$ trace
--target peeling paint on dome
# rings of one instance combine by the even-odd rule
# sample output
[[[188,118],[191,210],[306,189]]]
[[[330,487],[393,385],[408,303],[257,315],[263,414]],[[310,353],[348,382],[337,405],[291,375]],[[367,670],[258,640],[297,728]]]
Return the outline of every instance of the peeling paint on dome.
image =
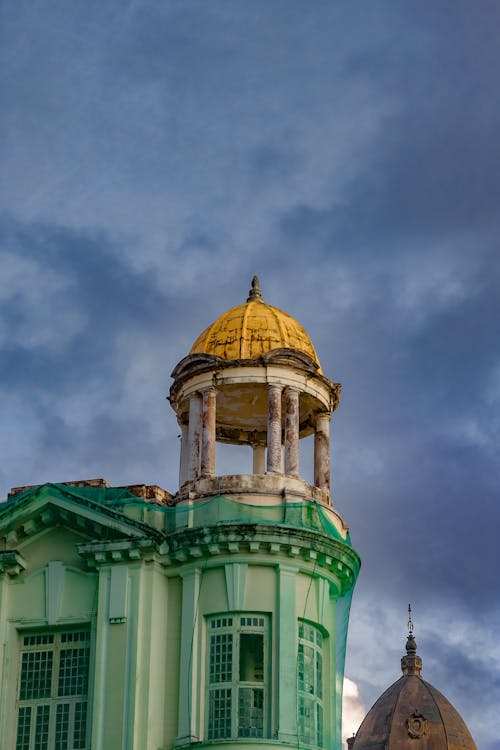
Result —
[[[307,333],[295,319],[286,313],[259,300],[251,299],[244,304],[237,306],[224,313],[198,337],[191,349],[189,354],[200,353],[211,354],[227,360],[240,359],[257,359],[263,354],[271,350],[284,347],[298,350],[307,354],[319,365],[319,360],[313,345]]]

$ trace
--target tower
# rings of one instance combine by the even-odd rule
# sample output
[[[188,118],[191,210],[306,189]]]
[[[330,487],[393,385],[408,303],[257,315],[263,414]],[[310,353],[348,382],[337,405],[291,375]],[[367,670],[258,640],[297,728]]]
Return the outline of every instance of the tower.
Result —
[[[309,336],[291,316],[265,303],[256,276],[246,302],[224,313],[197,338],[190,352],[174,369],[170,398],[182,432],[179,490],[175,498],[177,532],[169,540],[176,548],[182,584],[182,623],[178,746],[205,740],[239,744],[268,739],[283,746],[340,747],[341,705],[345,646],[350,599],[360,562],[350,543],[347,526],[331,504],[329,423],[339,400],[340,385],[325,378]],[[217,475],[215,445],[219,442],[247,446],[253,455],[253,473]],[[300,476],[300,439],[314,434],[314,478],[312,486]]]
[[[253,747],[339,749],[344,655],[350,600],[360,561],[351,546],[347,527],[331,503],[329,469],[329,423],[339,399],[340,386],[326,379],[309,337],[295,319],[265,303],[255,278],[247,302],[225,313],[202,334],[174,370],[170,398],[182,431],[179,489],[174,495],[155,485],[110,486],[103,478],[14,488],[0,510],[0,718],[3,746],[25,750],[174,750],[195,745],[249,750]],[[216,443],[237,443],[253,453],[253,473],[217,474]],[[314,484],[308,484],[300,474],[300,440],[314,434]]]

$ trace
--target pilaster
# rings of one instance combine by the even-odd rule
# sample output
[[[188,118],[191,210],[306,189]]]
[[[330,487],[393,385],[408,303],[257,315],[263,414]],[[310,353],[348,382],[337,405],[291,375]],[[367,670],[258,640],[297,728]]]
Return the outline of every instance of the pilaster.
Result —
[[[197,608],[201,575],[200,570],[196,569],[182,576],[183,585],[182,592],[182,609],[181,620],[182,626],[180,650],[180,669],[178,719],[178,733],[176,741],[176,745],[185,745],[199,741],[198,718],[198,702],[200,678],[199,671],[199,647],[200,643],[199,632],[198,612]]]
[[[278,737],[282,742],[297,744],[297,627],[296,604],[296,567],[279,564],[278,636],[278,669],[277,673],[278,687]]]

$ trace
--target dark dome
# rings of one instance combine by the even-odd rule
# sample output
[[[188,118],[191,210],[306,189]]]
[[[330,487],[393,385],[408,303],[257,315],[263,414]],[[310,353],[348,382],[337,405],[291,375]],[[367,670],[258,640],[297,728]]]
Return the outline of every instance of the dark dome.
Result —
[[[354,742],[348,744],[355,750],[478,750],[461,716],[451,704],[440,692],[421,677],[420,672],[422,661],[416,654],[416,644],[411,632],[407,645],[407,655],[402,658],[403,676],[386,690],[369,711],[358,730]]]

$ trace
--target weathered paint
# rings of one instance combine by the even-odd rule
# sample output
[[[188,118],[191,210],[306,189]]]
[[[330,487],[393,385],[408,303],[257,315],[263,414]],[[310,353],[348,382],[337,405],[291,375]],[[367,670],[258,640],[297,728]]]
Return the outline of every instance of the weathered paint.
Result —
[[[246,303],[233,308],[224,313],[197,338],[189,353],[202,353],[211,354],[226,359],[256,359],[270,350],[284,347],[297,349],[306,353],[319,365],[319,361],[311,340],[300,324],[288,314],[259,300],[251,300]]]
[[[274,473],[281,472],[282,467],[281,420],[281,401],[282,387],[278,385],[270,385],[268,389],[268,412],[267,435],[267,471]]]

